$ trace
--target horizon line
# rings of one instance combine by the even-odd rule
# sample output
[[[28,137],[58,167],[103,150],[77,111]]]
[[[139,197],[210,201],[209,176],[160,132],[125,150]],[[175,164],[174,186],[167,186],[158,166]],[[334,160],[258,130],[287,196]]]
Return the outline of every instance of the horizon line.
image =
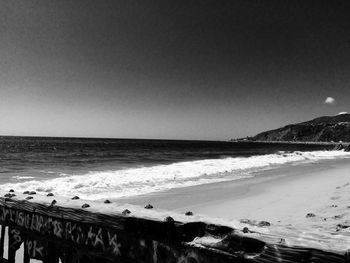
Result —
[[[5,137],[16,137],[37,138],[56,138],[77,139],[94,139],[115,140],[140,140],[161,141],[196,141],[217,142],[227,142],[231,139],[223,140],[218,140],[198,139],[166,139],[138,138],[112,137],[99,137],[71,136],[56,136],[36,135],[1,135],[0,133],[0,138]]]

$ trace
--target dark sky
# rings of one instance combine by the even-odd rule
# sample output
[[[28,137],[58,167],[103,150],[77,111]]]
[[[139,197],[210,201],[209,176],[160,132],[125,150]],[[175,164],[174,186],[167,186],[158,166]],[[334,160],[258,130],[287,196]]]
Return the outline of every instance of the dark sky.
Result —
[[[331,0],[252,1],[246,0],[215,1],[167,0],[154,1],[56,0],[0,0],[0,134],[15,135],[72,136],[131,138],[211,139],[221,140],[255,134],[260,131],[325,115],[334,115],[341,111],[350,111],[350,2]],[[326,97],[333,97],[336,103],[324,104]]]

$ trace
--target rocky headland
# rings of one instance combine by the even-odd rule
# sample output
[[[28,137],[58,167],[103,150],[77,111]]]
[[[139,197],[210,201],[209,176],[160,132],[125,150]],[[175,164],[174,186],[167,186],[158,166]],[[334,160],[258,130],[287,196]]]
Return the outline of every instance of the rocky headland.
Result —
[[[350,114],[346,113],[347,114],[339,114],[335,116],[325,116],[321,117],[308,121],[295,124],[290,124],[280,128],[263,132],[256,135],[256,136],[249,138],[250,140],[257,141],[271,141],[314,142],[350,142]]]

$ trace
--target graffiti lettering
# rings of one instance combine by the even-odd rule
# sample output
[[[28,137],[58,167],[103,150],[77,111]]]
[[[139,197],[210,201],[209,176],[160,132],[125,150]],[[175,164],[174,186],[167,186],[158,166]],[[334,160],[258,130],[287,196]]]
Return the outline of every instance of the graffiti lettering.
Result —
[[[93,243],[94,247],[102,246],[100,247],[104,248],[104,244],[102,234],[102,229],[101,227],[98,231],[98,232],[95,238],[94,245]]]
[[[108,252],[116,256],[121,254],[120,249],[121,245],[118,241],[116,233],[111,233],[106,229],[89,224],[77,223],[35,213],[2,207],[0,209],[0,221],[10,223],[16,223],[18,226],[31,231],[39,233],[46,236],[50,236],[71,241],[79,245],[87,245],[102,251]],[[30,252],[30,256],[40,257],[42,254],[42,248],[44,247],[34,240],[30,241],[27,240],[25,244]],[[17,229],[13,229],[11,233],[14,244],[23,242],[23,239]]]
[[[24,226],[25,221],[25,217],[23,212],[19,212],[18,214],[17,223],[19,226]]]
[[[30,229],[32,230],[36,230],[36,220],[37,216],[34,214],[33,213],[31,220],[31,224]]]
[[[28,253],[31,258],[42,259],[44,255],[44,246],[39,244],[40,243],[36,240],[27,240],[26,244]]]
[[[25,221],[24,226],[27,230],[28,229],[30,228],[31,220],[31,215],[29,214],[25,214]]]
[[[118,244],[117,239],[117,235],[115,234],[112,236],[108,231],[108,238],[109,246],[111,247],[112,251],[113,254],[118,256],[121,255],[120,249],[121,245],[122,244]]]
[[[72,224],[71,222],[67,222],[66,225],[66,239],[68,239],[74,241],[75,241],[74,238],[73,233],[76,227],[76,224]]]
[[[10,210],[9,213],[9,221],[11,222],[15,222],[16,220],[16,211]]]
[[[87,236],[87,238],[85,244],[87,245],[92,244],[94,239],[95,239],[96,234],[93,232],[92,227],[92,225],[89,229]]]
[[[53,228],[53,232],[56,237],[62,238],[63,232],[62,226],[61,222],[59,222],[55,220],[53,221],[52,222]]]
[[[19,249],[20,246],[22,242],[22,238],[20,230],[16,229],[11,229],[10,232],[9,244],[12,249],[15,250]]]

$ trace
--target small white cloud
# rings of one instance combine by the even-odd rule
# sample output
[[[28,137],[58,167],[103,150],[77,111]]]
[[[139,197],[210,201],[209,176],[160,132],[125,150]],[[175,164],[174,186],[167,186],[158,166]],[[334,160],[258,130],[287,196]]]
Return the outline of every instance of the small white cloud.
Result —
[[[327,97],[325,101],[323,102],[326,104],[334,104],[335,103],[335,99],[332,97]]]

